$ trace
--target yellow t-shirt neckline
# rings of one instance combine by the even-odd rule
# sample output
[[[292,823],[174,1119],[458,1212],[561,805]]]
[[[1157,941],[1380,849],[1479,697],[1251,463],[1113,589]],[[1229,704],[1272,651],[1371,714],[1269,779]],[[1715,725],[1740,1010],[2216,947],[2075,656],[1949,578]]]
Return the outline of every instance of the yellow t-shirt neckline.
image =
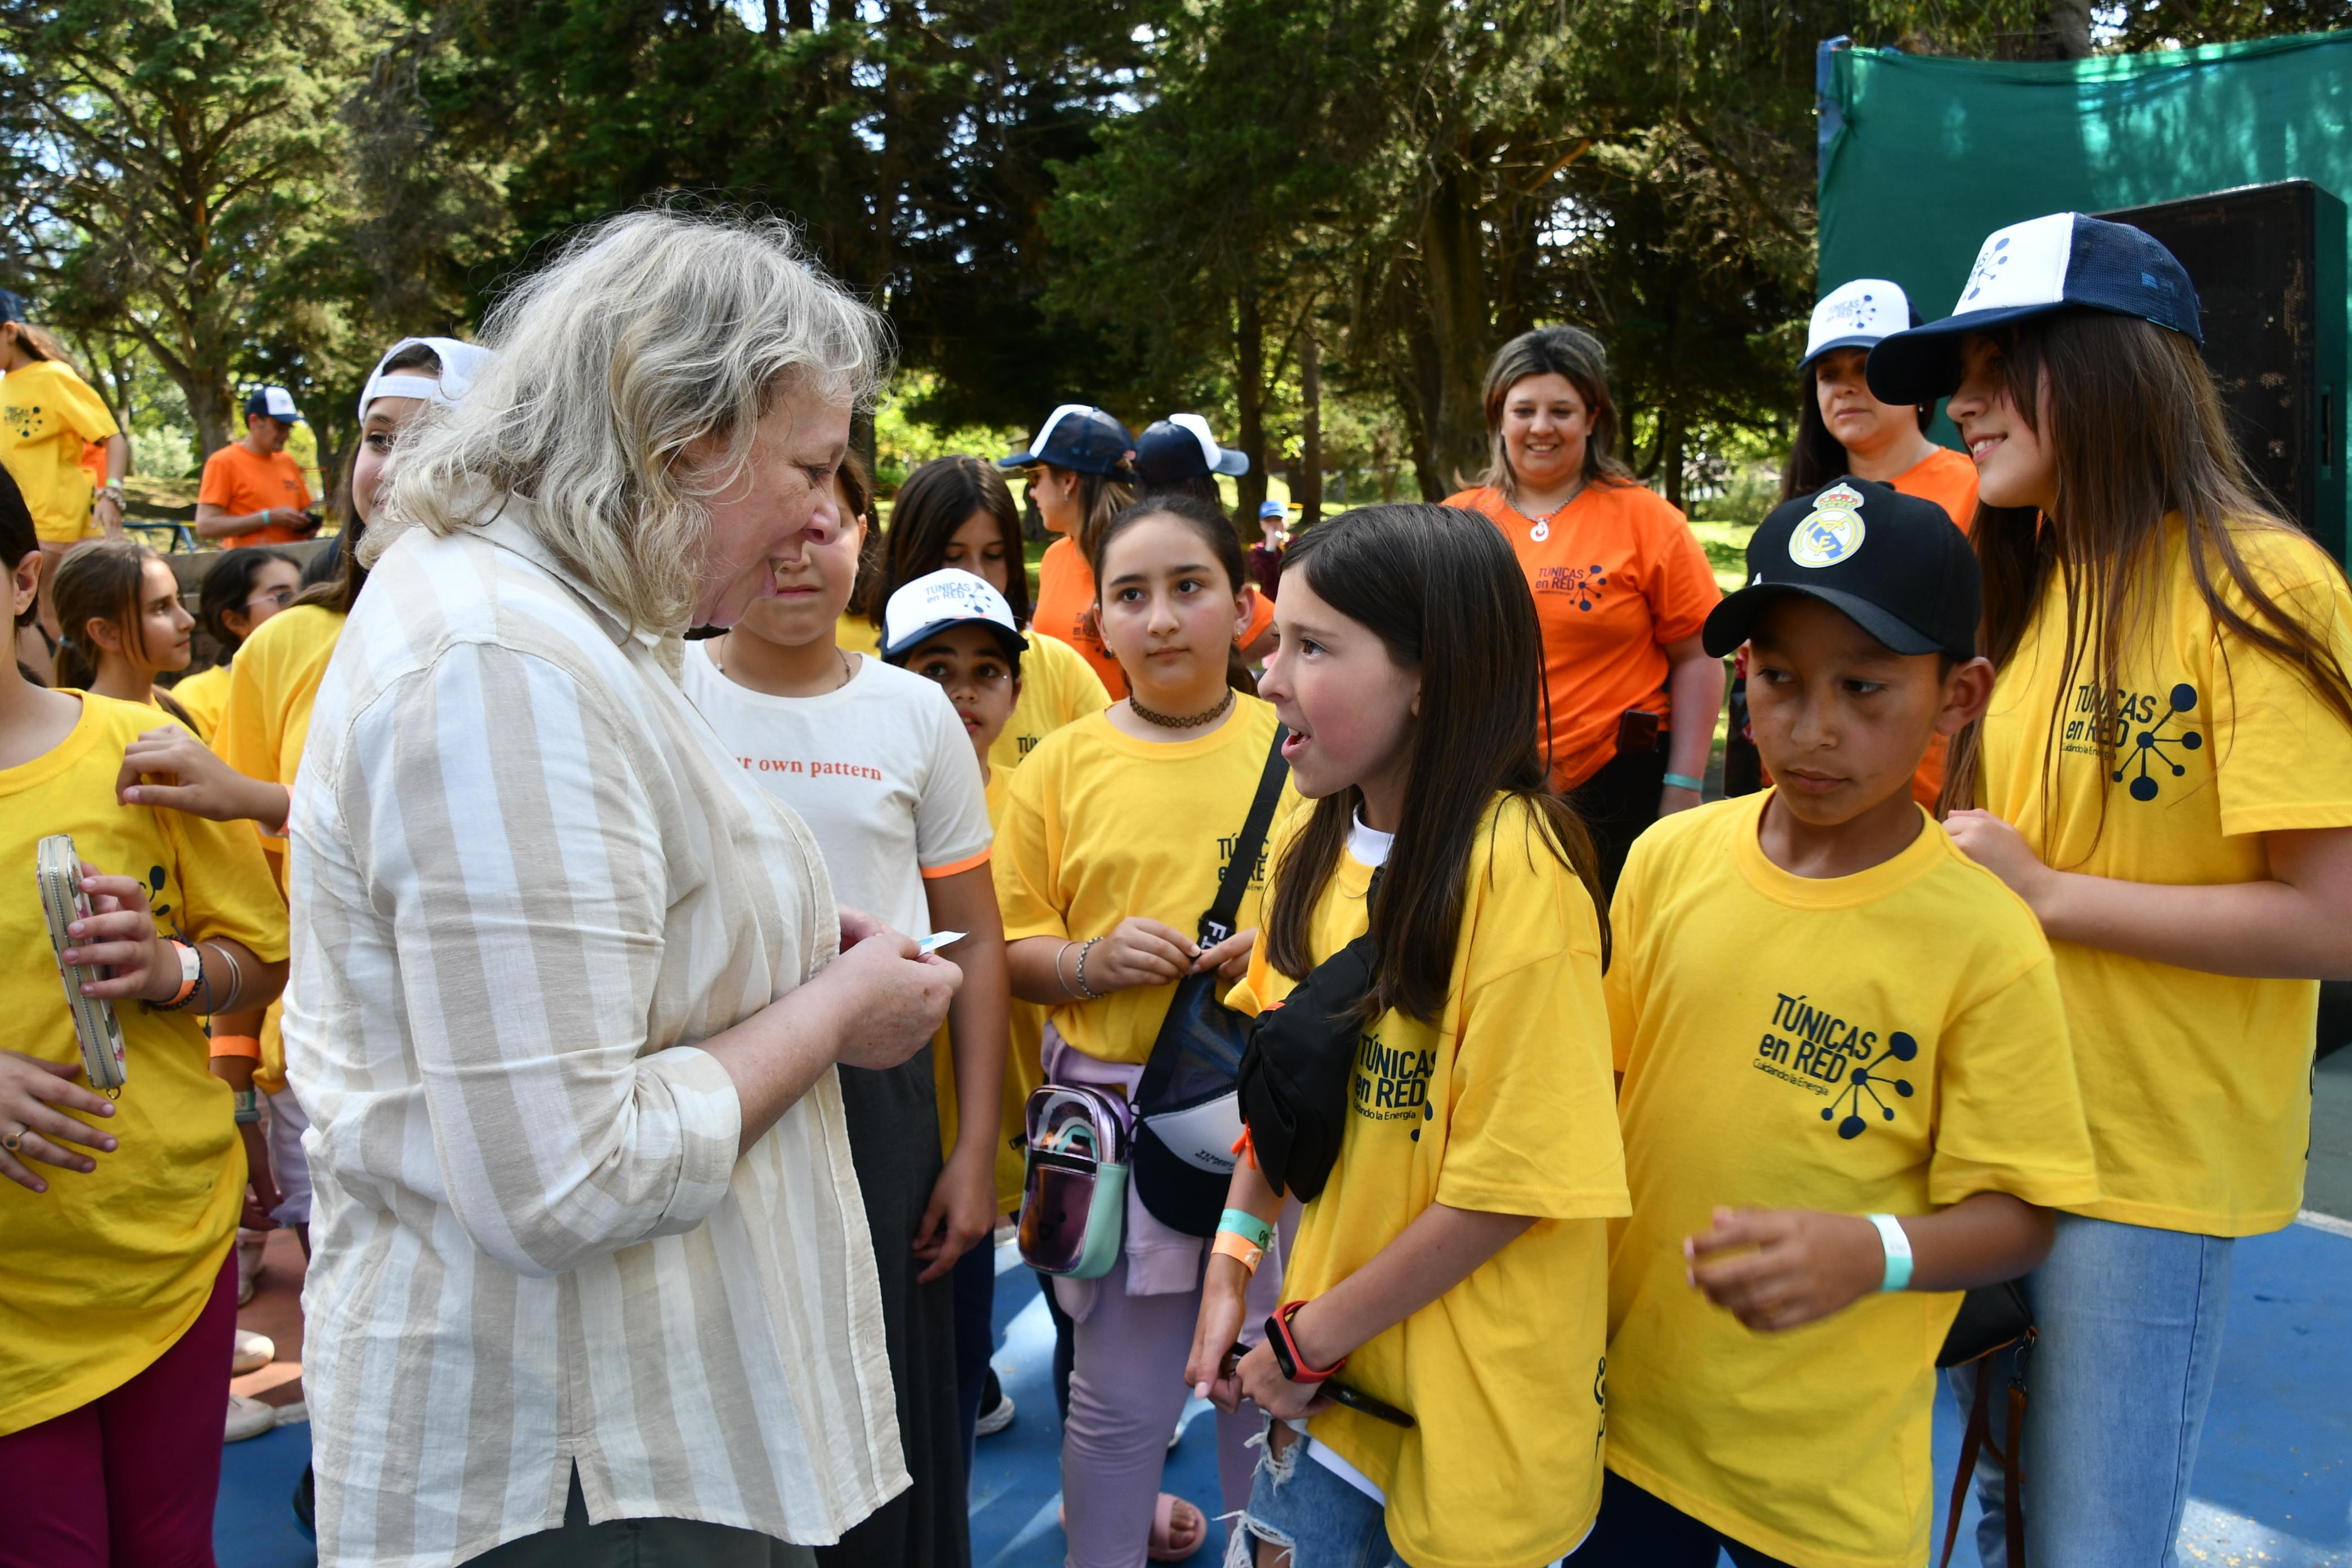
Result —
[[[1746,830],[1736,835],[1733,858],[1745,880],[1762,896],[1792,909],[1830,910],[1859,907],[1884,899],[1933,870],[1948,854],[1924,808],[1919,811],[1920,830],[1902,851],[1884,862],[1859,872],[1838,878],[1806,878],[1791,873],[1772,861],[1760,846],[1760,830],[1774,791],[1759,793],[1752,820]]]

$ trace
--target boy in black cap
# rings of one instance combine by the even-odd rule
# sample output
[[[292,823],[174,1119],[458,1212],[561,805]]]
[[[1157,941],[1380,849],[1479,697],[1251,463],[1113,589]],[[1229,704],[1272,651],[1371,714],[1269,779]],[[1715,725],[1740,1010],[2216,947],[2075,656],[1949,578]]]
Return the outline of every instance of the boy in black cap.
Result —
[[[2050,952],[2031,911],[1993,876],[1968,860],[1909,794],[1909,779],[1934,735],[1954,732],[1985,706],[1993,671],[1973,650],[1981,589],[1974,556],[1940,506],[1849,477],[1775,510],[1750,540],[1747,585],[1717,606],[1702,634],[1711,656],[1748,645],[1753,734],[1777,787],[1663,819],[1634,844],[1611,909],[1614,954],[1607,974],[1633,1213],[1612,1238],[1606,1489],[1600,1521],[1576,1562],[1706,1568],[1724,1548],[1740,1566],[1916,1564],[1928,1554],[1934,1361],[1965,1289],[2019,1277],[2048,1249],[2052,1205],[2078,1203],[2097,1188]]]

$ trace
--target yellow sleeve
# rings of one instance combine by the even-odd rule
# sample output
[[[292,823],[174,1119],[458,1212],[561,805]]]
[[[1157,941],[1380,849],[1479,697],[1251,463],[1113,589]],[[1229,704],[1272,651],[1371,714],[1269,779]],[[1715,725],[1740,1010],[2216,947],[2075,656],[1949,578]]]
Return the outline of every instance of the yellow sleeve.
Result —
[[[61,405],[59,410],[63,422],[86,442],[100,442],[121,433],[112,413],[96,392],[79,378],[61,368],[52,395]]]
[[[2216,626],[2208,687],[2212,693],[2214,767],[2222,832],[2230,835],[2352,826],[2352,729],[2316,692],[2304,675]],[[2343,575],[2307,540],[2248,553],[2273,597],[2296,620],[2326,641],[2340,668],[2352,673],[2352,597]],[[2282,583],[2269,567],[2274,561],[2304,580]],[[2287,558],[2289,549],[2309,560]]]
[[[1603,991],[1609,1017],[1613,1070],[1620,1075],[1626,1070],[1641,1016],[1641,988],[1638,983],[1639,932],[1648,869],[1655,850],[1637,839],[1629,854],[1608,910],[1610,957],[1603,979]]]
[[[1038,767],[1034,761],[1014,773],[1003,826],[994,847],[994,880],[1008,942],[1036,935],[1068,939],[1066,907],[1058,886],[1056,847],[1045,823],[1042,805],[1048,769]]]
[[[279,962],[289,957],[288,910],[250,824],[241,821],[222,823],[161,808],[156,816],[177,857],[185,929],[191,940],[215,938],[239,942],[266,962]]]
[[[1595,945],[1566,938],[1580,930],[1598,935],[1582,883],[1539,847],[1540,864],[1527,868],[1507,846],[1496,858],[1497,885],[1465,915],[1479,922],[1455,971],[1455,984],[1466,984],[1452,1074],[1450,1126],[1435,1200],[1456,1208],[1557,1219],[1610,1217],[1631,1212],[1609,1055],[1609,1021]],[[1483,975],[1482,945],[1496,948],[1500,967]]]
[[[1045,638],[1045,643],[1058,651],[1048,656],[1056,685],[1052,710],[1058,724],[1067,724],[1107,710],[1112,700],[1099,676],[1085,657],[1067,645]]]
[[[1979,1191],[2000,1191],[2042,1206],[2076,1206],[2097,1200],[2099,1186],[2053,961],[2037,931],[2032,940],[2040,950],[2020,971],[1969,1005],[1947,1028],[1937,1051],[1937,1118],[1929,1172],[1929,1197],[1937,1205],[1950,1205]]]

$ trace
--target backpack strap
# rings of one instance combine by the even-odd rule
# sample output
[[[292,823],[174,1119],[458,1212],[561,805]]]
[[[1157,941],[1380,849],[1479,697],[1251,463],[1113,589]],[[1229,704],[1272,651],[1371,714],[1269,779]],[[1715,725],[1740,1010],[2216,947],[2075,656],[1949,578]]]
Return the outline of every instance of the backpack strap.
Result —
[[[1288,770],[1281,752],[1287,728],[1277,723],[1253,803],[1233,853],[1221,875],[1215,900],[1201,919],[1198,940],[1205,947],[1233,935],[1239,905],[1256,868]]]

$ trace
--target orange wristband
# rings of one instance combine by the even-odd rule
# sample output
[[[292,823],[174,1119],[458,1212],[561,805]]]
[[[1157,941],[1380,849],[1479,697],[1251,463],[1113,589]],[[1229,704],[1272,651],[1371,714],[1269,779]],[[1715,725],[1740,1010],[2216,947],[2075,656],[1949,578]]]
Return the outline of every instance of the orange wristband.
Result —
[[[1215,1237],[1212,1250],[1212,1256],[1228,1256],[1239,1261],[1249,1274],[1255,1275],[1264,1256],[1264,1249],[1235,1232],[1222,1230]]]
[[[247,1058],[258,1061],[262,1055],[259,1039],[253,1037],[230,1035],[214,1035],[209,1041],[209,1056],[213,1058],[231,1057]]]

